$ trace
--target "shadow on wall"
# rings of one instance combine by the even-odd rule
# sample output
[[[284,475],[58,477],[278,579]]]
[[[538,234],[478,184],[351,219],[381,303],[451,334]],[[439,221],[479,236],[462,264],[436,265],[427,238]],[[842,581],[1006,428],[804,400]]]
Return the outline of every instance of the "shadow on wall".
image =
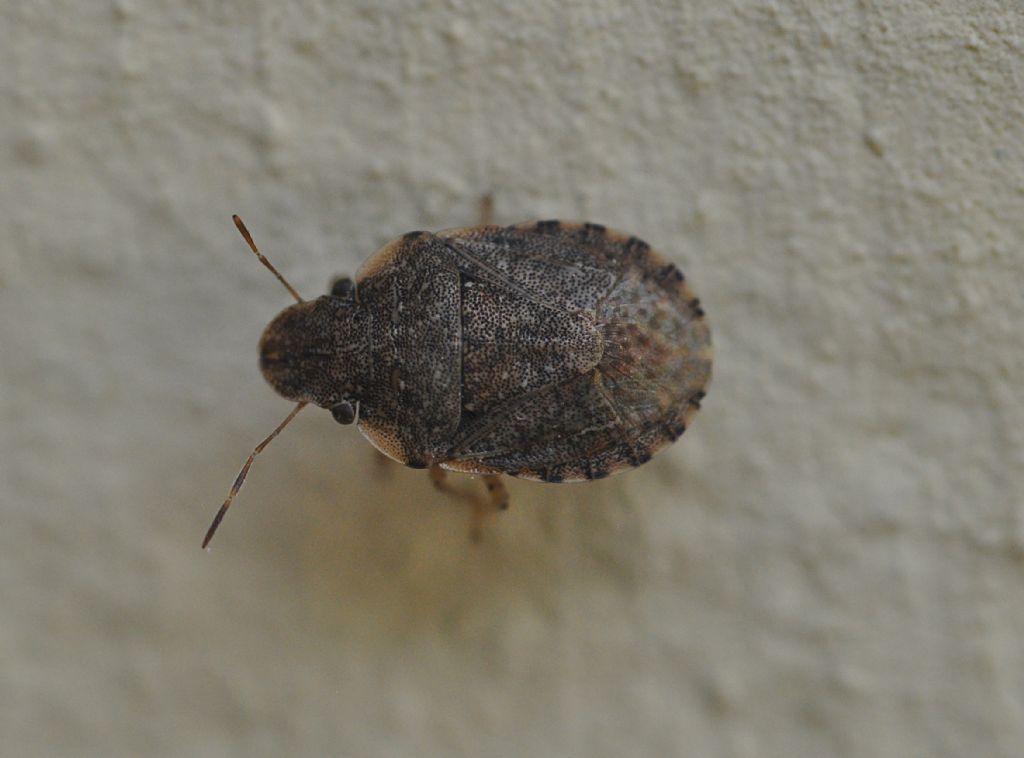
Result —
[[[482,543],[473,543],[469,538],[470,508],[465,500],[435,491],[426,472],[407,468],[378,455],[353,429],[340,430],[329,418],[291,425],[291,440],[262,455],[205,556],[197,548],[207,522],[195,519],[197,559],[210,558],[210,571],[250,570],[272,575],[316,624],[345,626],[358,621],[387,631],[465,617],[515,614],[517,604],[558,612],[559,597],[591,570],[612,591],[639,581],[634,552],[644,542],[643,523],[636,518],[625,492],[632,472],[603,481],[553,485],[509,480],[512,507],[485,520]],[[452,485],[484,497],[482,479],[450,473]],[[227,489],[238,468],[225,454],[214,463]],[[210,504],[205,511],[190,507],[190,512],[211,518],[221,491],[215,496],[197,492],[197,500]],[[217,477],[207,469],[196,478],[203,483]],[[644,472],[651,477],[656,462]]]

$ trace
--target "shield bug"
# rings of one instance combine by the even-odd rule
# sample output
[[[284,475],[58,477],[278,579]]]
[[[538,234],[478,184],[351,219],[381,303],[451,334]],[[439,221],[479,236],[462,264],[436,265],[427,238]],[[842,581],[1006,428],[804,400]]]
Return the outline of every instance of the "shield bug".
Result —
[[[260,339],[260,368],[277,393],[297,404],[288,416],[250,455],[204,538],[205,548],[242,484],[255,456],[309,403],[328,410],[340,424],[356,424],[365,437],[383,454],[412,468],[429,468],[434,483],[443,489],[445,469],[483,475],[495,507],[507,507],[508,499],[500,474],[553,483],[592,480],[641,465],[680,436],[699,407],[711,375],[712,346],[705,314],[681,272],[639,239],[595,224],[541,221],[508,226],[482,225],[433,233],[412,231],[382,248],[365,262],[355,279],[339,278],[326,296],[304,301],[258,250],[238,216],[233,219],[251,249],[298,301],[272,320]]]

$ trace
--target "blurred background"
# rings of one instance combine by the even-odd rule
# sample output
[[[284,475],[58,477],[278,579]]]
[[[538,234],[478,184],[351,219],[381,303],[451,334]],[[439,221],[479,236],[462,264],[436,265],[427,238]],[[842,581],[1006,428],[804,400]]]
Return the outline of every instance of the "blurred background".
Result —
[[[0,3],[0,728],[5,755],[122,756],[436,755],[499,756],[1019,756],[1024,748],[1024,298],[1024,12],[1018,2],[672,1],[515,2],[187,2]],[[319,411],[303,412],[259,460],[208,554],[198,544],[246,455],[290,410],[264,383],[255,364],[259,333],[290,297],[250,255],[229,217],[241,213],[262,249],[307,298],[404,231],[473,224],[487,192],[501,224],[540,218],[588,219],[641,236],[684,270],[706,308],[717,347],[715,374],[704,408],[682,440],[640,470],[583,486],[510,482],[512,508],[470,544],[466,507],[433,490],[424,473],[379,463],[361,435]]]

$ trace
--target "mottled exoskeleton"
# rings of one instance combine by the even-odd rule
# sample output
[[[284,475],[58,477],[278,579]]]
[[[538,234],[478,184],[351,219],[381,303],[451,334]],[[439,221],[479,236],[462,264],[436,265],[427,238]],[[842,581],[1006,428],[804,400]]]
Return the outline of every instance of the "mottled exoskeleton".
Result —
[[[432,233],[412,232],[382,248],[365,263],[354,281],[341,279],[327,296],[289,306],[270,323],[260,341],[260,363],[264,376],[279,394],[300,404],[310,403],[330,410],[341,423],[354,422],[377,449],[404,465],[557,482],[597,479],[642,464],[681,435],[700,404],[711,376],[712,348],[704,313],[680,271],[638,239],[595,224],[541,221],[506,227],[479,226]]]

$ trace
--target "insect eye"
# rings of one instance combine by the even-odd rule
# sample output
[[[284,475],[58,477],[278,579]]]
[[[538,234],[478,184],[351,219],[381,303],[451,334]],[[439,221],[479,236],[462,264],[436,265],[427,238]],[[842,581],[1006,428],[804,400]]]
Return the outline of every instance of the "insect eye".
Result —
[[[340,277],[332,283],[330,294],[335,297],[350,299],[354,291],[354,284],[351,278],[347,277]]]
[[[330,411],[334,419],[339,423],[345,425],[351,424],[355,419],[355,410],[352,404],[346,400],[331,406]]]

